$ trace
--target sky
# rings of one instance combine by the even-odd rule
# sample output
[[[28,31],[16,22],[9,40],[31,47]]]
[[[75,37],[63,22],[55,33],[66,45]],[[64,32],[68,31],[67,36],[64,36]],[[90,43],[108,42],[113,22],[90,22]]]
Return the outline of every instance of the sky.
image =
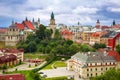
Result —
[[[95,26],[97,19],[99,19],[102,26],[103,25],[111,25],[114,19],[118,25],[119,23],[120,25],[120,0],[0,0],[0,27],[9,27],[13,19],[15,22],[19,22],[21,23],[26,17],[30,20],[32,21],[33,17],[34,18],[36,22],[39,17],[41,22],[41,23],[47,26],[49,24],[50,16],[53,10],[55,16],[56,24],[65,24],[70,26],[71,25],[77,25],[78,21],[79,21],[81,25],[90,25]]]

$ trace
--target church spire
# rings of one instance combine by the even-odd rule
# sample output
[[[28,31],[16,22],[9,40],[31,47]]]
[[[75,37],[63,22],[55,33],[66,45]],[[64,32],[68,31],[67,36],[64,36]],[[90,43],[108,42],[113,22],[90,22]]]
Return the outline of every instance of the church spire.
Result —
[[[38,18],[38,22],[40,23],[40,18]]]
[[[116,25],[115,20],[113,20],[113,26]]]
[[[34,24],[34,17],[32,21]]]
[[[14,19],[12,19],[12,26],[14,23]]]
[[[54,13],[52,11],[51,15],[51,19],[54,19]]]
[[[27,17],[26,16],[26,21],[28,21]]]
[[[100,23],[98,18],[97,23]]]

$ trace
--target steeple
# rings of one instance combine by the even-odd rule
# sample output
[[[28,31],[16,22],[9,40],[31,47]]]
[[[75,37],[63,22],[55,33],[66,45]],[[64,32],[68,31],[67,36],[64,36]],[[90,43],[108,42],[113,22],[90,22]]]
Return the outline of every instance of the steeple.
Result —
[[[34,17],[32,21],[34,24]]]
[[[80,23],[78,20],[78,25],[79,27]]]
[[[54,13],[52,11],[51,15],[51,19],[54,19]]]
[[[113,26],[116,25],[115,20],[113,20],[113,25],[112,23]]]
[[[98,18],[97,23],[100,23]]]
[[[40,18],[38,18],[38,22],[40,23]]]
[[[26,21],[28,21],[27,17],[26,16]]]
[[[96,23],[96,28],[100,29],[101,27],[100,28],[100,23],[99,18]]]
[[[14,20],[12,18],[12,26],[14,24]]]

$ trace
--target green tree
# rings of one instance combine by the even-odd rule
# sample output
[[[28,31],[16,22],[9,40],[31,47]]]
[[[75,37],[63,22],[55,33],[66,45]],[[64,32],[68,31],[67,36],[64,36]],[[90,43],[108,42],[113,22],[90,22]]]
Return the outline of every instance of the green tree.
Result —
[[[37,29],[35,34],[36,34],[37,37],[41,40],[45,39],[45,31],[46,27],[44,25],[40,25],[38,29]]]
[[[69,45],[73,44],[73,41],[71,40],[67,40],[65,41],[67,45]]]
[[[92,46],[96,49],[103,48],[106,48],[106,45],[101,43],[96,43]]]
[[[69,46],[69,52],[70,54],[74,54],[78,52],[79,52],[79,46],[77,44],[73,44]]]
[[[45,32],[45,38],[49,40],[51,39],[52,31],[50,29],[46,29]]]
[[[116,46],[116,50],[120,55],[120,45],[118,45]]]
[[[5,64],[3,64],[2,68],[4,74],[7,69],[7,65]]]
[[[37,48],[36,43],[33,41],[31,41],[27,46],[26,51],[29,52],[35,52]]]

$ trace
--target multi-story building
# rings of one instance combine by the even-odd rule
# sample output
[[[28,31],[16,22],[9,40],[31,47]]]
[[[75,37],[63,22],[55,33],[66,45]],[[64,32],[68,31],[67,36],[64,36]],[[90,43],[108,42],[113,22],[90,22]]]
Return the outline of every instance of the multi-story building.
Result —
[[[9,55],[5,55],[0,57],[0,67],[2,67],[4,65],[8,66],[12,66],[17,64],[17,57],[15,55],[11,54]]]
[[[112,33],[111,34],[109,37],[108,41],[108,45],[107,46],[113,50],[115,50],[113,49],[117,46],[116,45],[120,44],[120,31],[115,31]]]
[[[17,57],[17,62],[23,61],[24,59],[24,51],[22,50],[10,49],[0,49],[0,56],[9,55],[13,54],[14,55]]]
[[[60,32],[62,36],[62,38],[64,38],[65,40],[69,40],[67,39],[72,40],[73,38],[73,33],[70,31],[66,29],[67,30],[64,30]]]
[[[13,21],[12,23],[7,30],[7,33],[5,35],[5,45],[8,46],[14,46],[21,40],[23,40],[24,35],[19,32],[22,31],[18,28],[17,27]]]
[[[20,41],[26,40],[27,36],[32,32],[36,29],[35,28],[32,23],[33,22],[28,21],[26,17],[26,20],[21,23],[14,23],[12,20],[12,23],[7,30],[6,34],[5,35],[5,41],[4,39],[5,43],[5,46],[14,46]]]
[[[111,68],[116,68],[117,64],[115,58],[112,56],[108,56],[106,52],[103,53],[95,52],[81,53],[79,52],[77,53],[71,57],[72,58],[68,61],[67,65],[67,69],[70,70],[72,70],[78,73],[80,78],[82,78],[84,80],[89,80],[90,77],[94,77],[102,74],[106,71]]]
[[[55,18],[54,17],[54,13],[52,11],[51,15],[49,27],[50,30],[51,28],[54,32],[54,29],[56,29]]]
[[[0,41],[3,41],[3,43],[5,39],[5,35],[7,31],[7,28],[0,28]]]

